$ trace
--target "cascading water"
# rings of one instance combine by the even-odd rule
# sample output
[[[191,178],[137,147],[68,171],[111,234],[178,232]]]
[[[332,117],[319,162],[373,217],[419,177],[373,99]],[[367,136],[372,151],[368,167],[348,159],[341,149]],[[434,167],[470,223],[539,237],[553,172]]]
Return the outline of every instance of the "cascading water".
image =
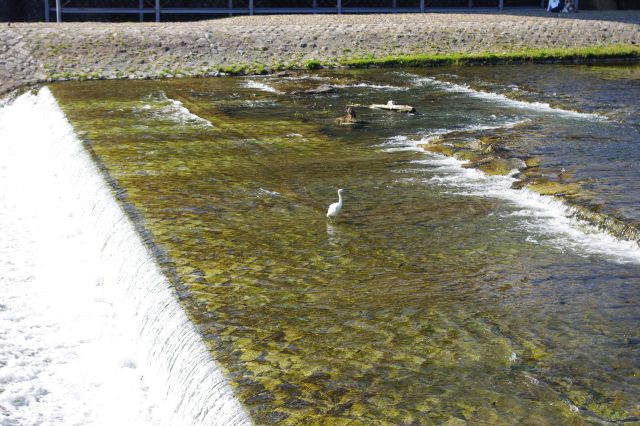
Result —
[[[193,325],[184,314],[167,282],[82,146],[49,90],[45,87],[36,95],[28,92],[0,110],[0,234],[0,341],[0,424],[168,424],[177,425],[250,424],[247,414],[236,398]]]

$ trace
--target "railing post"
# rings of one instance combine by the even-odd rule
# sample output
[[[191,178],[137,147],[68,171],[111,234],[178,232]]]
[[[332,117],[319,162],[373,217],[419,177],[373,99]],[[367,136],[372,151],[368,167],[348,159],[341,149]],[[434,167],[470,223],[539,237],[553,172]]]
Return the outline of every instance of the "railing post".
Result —
[[[500,0],[499,3],[499,10],[502,11],[504,7],[504,0]]]
[[[339,15],[342,14],[342,0],[337,0],[337,12]]]
[[[62,11],[61,0],[56,0],[56,22],[60,23],[61,21],[62,23]]]
[[[155,5],[155,22],[160,22],[160,0],[156,0]]]
[[[44,5],[44,16],[45,22],[50,22],[50,15],[49,4],[49,0],[45,0],[43,1]]]
[[[228,7],[230,11],[229,12],[228,16],[233,16],[232,10],[233,8],[233,0],[228,0]]]
[[[395,9],[397,8],[397,0],[392,0],[392,8]]]
[[[577,12],[579,9],[579,0],[575,0],[575,11]]]
[[[313,10],[313,14],[317,14],[317,0],[313,0],[312,5]]]
[[[251,17],[254,13],[254,0],[249,0],[249,14]]]
[[[420,0],[420,11],[421,13],[425,13],[425,0]]]
[[[142,22],[144,21],[144,15],[142,11],[141,11],[139,15],[139,19],[141,23]],[[139,9],[143,9],[144,5],[144,0],[139,0]]]

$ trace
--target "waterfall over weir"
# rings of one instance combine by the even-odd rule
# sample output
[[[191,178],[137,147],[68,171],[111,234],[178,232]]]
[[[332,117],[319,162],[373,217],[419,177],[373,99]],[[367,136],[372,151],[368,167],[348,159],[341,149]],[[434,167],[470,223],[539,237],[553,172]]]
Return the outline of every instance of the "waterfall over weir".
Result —
[[[45,87],[37,95],[26,93],[0,111],[0,266],[0,424],[164,424],[179,425],[250,424],[247,414],[236,398],[193,325],[184,314],[168,284],[81,144],[50,91]]]

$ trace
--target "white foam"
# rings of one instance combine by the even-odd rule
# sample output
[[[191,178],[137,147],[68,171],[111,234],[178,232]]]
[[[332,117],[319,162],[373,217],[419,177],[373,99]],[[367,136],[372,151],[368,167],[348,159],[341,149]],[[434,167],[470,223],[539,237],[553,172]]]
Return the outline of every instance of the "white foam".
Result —
[[[619,263],[640,263],[640,248],[636,242],[621,240],[586,223],[575,218],[575,209],[554,197],[544,196],[524,188],[518,190],[510,188],[515,178],[508,176],[490,176],[477,169],[462,167],[465,163],[454,158],[426,152],[429,158],[415,161],[416,164],[427,165],[435,175],[425,182],[431,185],[439,185],[451,189],[454,194],[502,199],[517,205],[520,209],[512,214],[522,217],[523,230],[539,235],[543,235],[558,248],[570,250],[575,254],[584,255],[599,254]]]
[[[520,217],[523,230],[532,233],[526,239],[537,244],[542,244],[536,236],[544,236],[546,241],[563,250],[568,250],[579,255],[602,255],[617,263],[640,263],[640,248],[637,242],[621,240],[575,217],[576,209],[553,197],[541,195],[525,188],[517,190],[510,188],[516,179],[511,177],[519,171],[513,170],[508,176],[491,176],[477,169],[462,167],[466,162],[450,157],[425,151],[420,147],[428,142],[434,136],[430,134],[421,139],[411,139],[404,136],[397,136],[390,138],[381,146],[385,152],[404,151],[421,151],[428,157],[423,160],[413,160],[413,164],[427,166],[423,171],[432,175],[429,179],[420,180],[429,185],[437,185],[448,189],[451,193],[459,195],[498,198],[514,204],[520,209],[509,213],[513,216]],[[416,182],[416,178],[400,178],[401,182]],[[416,173],[420,169],[410,168],[402,171]]]
[[[384,142],[375,145],[372,147],[381,149],[384,152],[396,152],[411,151],[422,152],[423,150],[418,145],[420,140],[410,139],[409,137],[402,135],[394,136],[389,138]]]
[[[381,148],[386,152],[411,151],[423,151],[418,145],[429,143],[440,137],[448,134],[460,132],[489,130],[505,128],[510,128],[532,121],[529,119],[521,119],[519,120],[511,120],[498,124],[488,124],[490,125],[474,124],[465,126],[458,128],[446,128],[429,130],[427,134],[416,139],[411,139],[403,135],[394,136],[389,138],[384,142],[373,146],[377,148]]]
[[[275,191],[268,190],[263,188],[259,188],[258,191],[258,196],[265,195],[272,197],[276,197],[281,195],[279,192]]]
[[[167,97],[164,91],[159,92],[145,97],[146,100],[156,104],[160,108],[154,108],[151,104],[147,103],[139,107],[133,109],[134,113],[151,113],[154,117],[174,122],[180,124],[189,124],[198,126],[213,127],[213,123],[191,112],[181,101]]]
[[[265,107],[266,106],[272,105],[276,105],[276,102],[272,99],[254,99],[252,100],[243,100],[242,103],[247,106],[251,108]]]
[[[82,146],[49,90],[45,87],[37,96],[26,93],[0,112],[0,270],[0,424],[172,425],[249,424],[248,417],[211,357],[199,335],[182,310],[168,284]]]
[[[409,89],[405,87],[386,85],[381,85],[363,82],[361,83],[335,85],[331,84],[331,86],[337,89],[360,88],[368,88],[380,90],[397,91],[404,91]],[[248,88],[256,89],[271,93],[279,94],[283,93],[272,86],[262,82],[251,79],[244,82],[244,86]],[[304,77],[305,80],[314,79],[309,77]],[[300,79],[302,78],[297,78],[289,77],[289,79]],[[316,78],[320,80],[325,78]]]
[[[405,73],[404,75],[409,77],[418,85],[423,85],[427,84],[445,91],[456,93],[464,93],[473,97],[494,102],[513,107],[563,115],[577,118],[603,120],[607,120],[607,117],[593,113],[585,113],[574,111],[553,107],[550,104],[541,102],[529,102],[512,99],[502,94],[481,91],[473,89],[466,85],[453,83],[439,80],[433,77],[420,76],[413,74]]]
[[[245,87],[248,88],[256,89],[271,93],[277,94],[281,94],[283,93],[272,86],[271,86],[265,83],[253,80],[247,80],[244,84]]]
[[[211,122],[193,113],[187,108],[184,105],[181,101],[167,97],[167,96],[164,92],[160,92],[159,101],[168,104],[161,109],[162,113],[169,118],[181,124],[190,124],[203,125],[207,127],[212,127],[213,125]]]
[[[0,109],[1,109],[11,104],[15,98],[15,92],[12,92],[2,98],[0,98]]]
[[[324,81],[332,79],[330,77],[322,76],[318,76],[303,74],[304,75],[293,76],[279,77],[286,80],[307,80]]]
[[[187,108],[184,105],[181,101],[169,98],[166,99],[171,103],[171,106],[169,112],[174,113],[176,117],[184,119],[180,121],[187,122],[191,121],[208,126],[213,126],[211,122],[193,113]]]
[[[358,83],[339,85],[333,85],[333,87],[338,88],[368,88],[381,90],[396,91],[405,91],[410,89],[406,87],[387,85],[381,85],[372,83],[368,83],[362,82],[363,83]]]

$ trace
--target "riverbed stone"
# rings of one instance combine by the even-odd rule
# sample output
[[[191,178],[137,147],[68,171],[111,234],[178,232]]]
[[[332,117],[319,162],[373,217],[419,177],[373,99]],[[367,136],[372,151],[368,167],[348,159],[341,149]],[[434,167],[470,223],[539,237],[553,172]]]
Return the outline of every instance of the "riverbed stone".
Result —
[[[535,182],[528,185],[527,188],[538,193],[542,195],[557,195],[572,196],[577,194],[580,190],[580,185],[576,183],[563,183],[552,181],[542,181]]]
[[[421,147],[427,151],[438,154],[449,156],[453,156],[454,154],[454,147],[450,145],[446,144],[426,144]]]
[[[540,167],[541,163],[541,161],[540,157],[529,157],[524,160],[525,164],[527,168]]]
[[[478,165],[478,168],[487,174],[492,175],[505,175],[509,174],[512,170],[520,168],[523,164],[521,160],[512,158],[511,159],[495,158],[488,161],[484,162]]]

